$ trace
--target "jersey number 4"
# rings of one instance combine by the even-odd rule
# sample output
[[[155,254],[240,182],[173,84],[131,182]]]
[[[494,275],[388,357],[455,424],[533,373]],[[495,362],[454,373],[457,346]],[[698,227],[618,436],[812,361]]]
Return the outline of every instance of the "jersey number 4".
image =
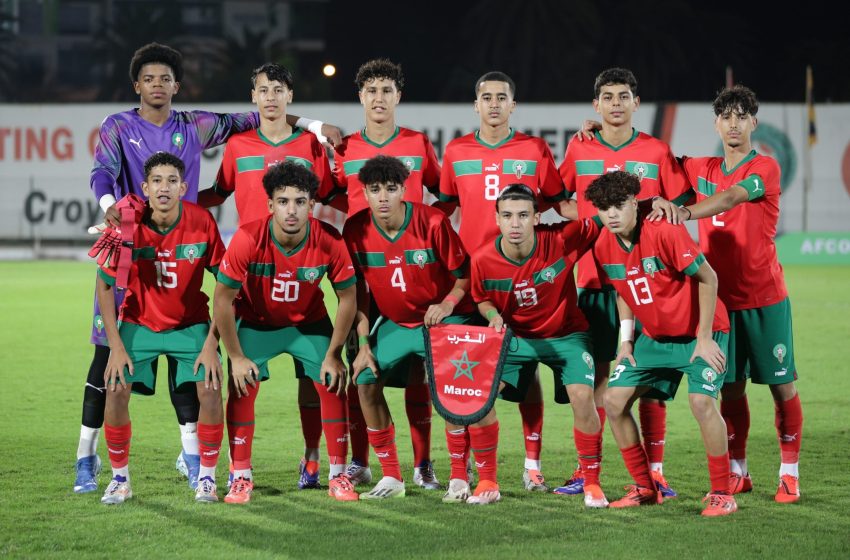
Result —
[[[406,283],[401,268],[395,268],[392,274],[391,279],[391,286],[399,288],[402,292],[406,292]]]

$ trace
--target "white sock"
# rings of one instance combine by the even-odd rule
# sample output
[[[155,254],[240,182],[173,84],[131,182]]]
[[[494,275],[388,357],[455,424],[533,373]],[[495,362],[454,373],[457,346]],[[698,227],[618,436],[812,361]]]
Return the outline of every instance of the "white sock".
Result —
[[[329,464],[329,471],[328,480],[331,480],[337,476],[344,473],[346,468],[346,464]]]
[[[243,478],[247,480],[252,480],[252,469],[235,469],[233,472],[234,481],[239,478]]]
[[[780,477],[784,475],[790,475],[796,478],[799,478],[798,467],[798,463],[781,463],[779,474]]]
[[[525,457],[524,468],[530,470],[534,470],[541,471],[541,461],[532,459]]]
[[[199,455],[199,442],[197,434],[197,422],[189,423],[185,424],[180,424],[179,426],[181,434],[181,439],[183,451],[188,455]]]
[[[199,471],[199,479],[206,477],[210,477],[215,482],[215,477],[216,467],[214,466],[210,467],[206,467],[201,464]]]
[[[650,463],[650,470],[653,471],[657,471],[658,473],[663,475],[663,463],[657,462],[659,463]]]
[[[743,476],[748,474],[747,461],[745,457],[744,459],[730,459],[730,469],[732,473],[737,474]]]
[[[114,478],[117,476],[123,476],[129,483],[129,465],[119,468],[112,467],[113,477]]]
[[[320,458],[319,449],[317,448],[305,448],[304,457],[306,461],[312,461],[319,462]]]
[[[77,460],[94,455],[96,454],[100,428],[90,428],[81,424],[80,436],[77,453]]]

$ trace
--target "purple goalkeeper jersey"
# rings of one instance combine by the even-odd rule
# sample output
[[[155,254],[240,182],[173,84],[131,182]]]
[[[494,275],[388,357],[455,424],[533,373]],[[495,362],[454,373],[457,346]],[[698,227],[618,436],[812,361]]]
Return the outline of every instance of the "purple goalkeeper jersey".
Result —
[[[140,117],[136,109],[107,116],[101,125],[98,143],[95,152],[95,161],[90,177],[90,186],[97,200],[108,193],[119,199],[131,192],[145,198],[140,185],[144,180],[144,162],[156,152],[168,152],[180,158],[185,166],[185,181],[189,187],[183,199],[192,202],[197,201],[201,154],[204,150],[224,143],[233,134],[259,127],[259,115],[255,112],[223,114],[203,111],[172,111],[167,121],[161,126],[157,126]]]

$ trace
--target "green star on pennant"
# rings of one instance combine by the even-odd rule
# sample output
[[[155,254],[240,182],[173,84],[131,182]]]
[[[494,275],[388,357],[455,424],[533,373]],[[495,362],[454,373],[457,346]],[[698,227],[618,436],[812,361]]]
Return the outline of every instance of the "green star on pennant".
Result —
[[[456,371],[453,379],[457,379],[461,376],[465,376],[474,381],[472,373],[472,369],[481,362],[469,361],[467,353],[465,349],[460,360],[449,360],[456,369]]]

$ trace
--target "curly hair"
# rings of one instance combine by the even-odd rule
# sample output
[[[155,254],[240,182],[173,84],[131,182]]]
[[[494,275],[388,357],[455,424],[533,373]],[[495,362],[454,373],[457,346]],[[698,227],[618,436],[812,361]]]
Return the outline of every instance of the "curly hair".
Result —
[[[623,171],[616,171],[603,174],[593,181],[585,192],[585,199],[592,203],[597,209],[603,211],[613,207],[619,207],[631,197],[636,197],[640,192],[640,181],[636,175]]]
[[[319,182],[315,174],[309,169],[301,164],[290,161],[284,161],[269,168],[263,178],[263,186],[269,199],[273,198],[275,190],[290,187],[307,193],[310,199],[314,199],[318,190]]]
[[[758,113],[759,104],[755,93],[750,89],[742,85],[738,84],[731,87],[725,88],[720,91],[713,102],[713,109],[716,117],[734,111],[746,115],[754,116]]]
[[[402,71],[401,65],[394,63],[388,59],[383,58],[368,61],[359,67],[354,80],[358,92],[363,89],[366,83],[374,79],[386,79],[391,80],[395,83],[397,90],[402,91],[404,86],[404,77]]]
[[[169,165],[174,166],[178,171],[181,181],[185,174],[185,166],[183,161],[179,157],[167,152],[157,152],[147,159],[144,164],[144,175],[146,179],[150,174],[153,168],[158,166]]]
[[[409,174],[409,170],[398,158],[389,156],[379,155],[368,160],[359,171],[359,179],[365,186],[376,184],[392,184],[403,185]]]
[[[285,85],[290,90],[292,90],[294,82],[291,72],[286,68],[276,63],[266,63],[253,70],[251,78],[252,88],[256,86],[256,80],[260,74],[265,74],[270,82],[273,81],[277,81]]]
[[[132,82],[137,82],[139,79],[139,74],[143,66],[147,64],[163,64],[171,68],[175,81],[181,82],[183,77],[183,66],[182,55],[176,50],[166,45],[153,42],[145,45],[136,50],[130,62],[129,74]]]

